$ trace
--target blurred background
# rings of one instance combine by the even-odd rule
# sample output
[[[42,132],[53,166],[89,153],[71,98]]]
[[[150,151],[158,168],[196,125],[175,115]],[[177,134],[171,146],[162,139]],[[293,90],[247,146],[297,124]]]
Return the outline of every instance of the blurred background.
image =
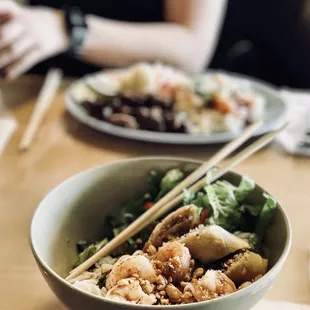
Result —
[[[297,88],[310,88],[310,64],[309,60],[310,48],[310,0],[296,0],[250,1],[242,0],[216,1],[188,1],[184,8],[193,13],[185,16],[182,8],[177,1],[166,1],[157,0],[149,1],[147,5],[142,1],[134,1],[129,4],[124,1],[104,1],[99,4],[95,1],[73,0],[68,1],[34,0],[18,0],[24,4],[44,5],[61,10],[65,4],[79,6],[85,14],[91,14],[117,21],[142,22],[166,22],[184,26],[188,25],[197,31],[197,49],[203,50],[205,57],[193,52],[193,57],[202,58],[199,67],[179,61],[177,65],[188,70],[201,71],[207,68],[222,69],[249,75],[266,81],[279,86],[284,85]],[[79,75],[94,71],[105,66],[130,63],[126,57],[132,60],[152,60],[157,57],[159,61],[171,60],[169,55],[162,49],[157,51],[156,57],[150,53],[139,48],[123,53],[128,55],[116,55],[113,61],[102,60],[98,61],[98,53],[107,51],[107,46],[100,48],[98,42],[98,46],[89,47],[92,51],[87,50],[82,63],[65,57],[57,57],[51,61],[46,61],[35,68],[32,72],[45,72],[51,65],[57,63],[60,67],[65,65],[66,73],[72,75]],[[110,52],[113,44],[115,48],[127,48],[127,43],[120,44],[110,41],[106,42],[104,37],[110,26],[110,32],[118,38],[118,31],[124,31],[121,24],[100,25],[98,20],[97,30],[101,31],[103,43],[110,45]],[[154,36],[154,42],[158,41],[156,30],[150,29]],[[164,37],[160,44],[170,47]],[[142,38],[147,30],[142,30],[140,41],[144,42]],[[42,24],[42,32],[50,30]],[[178,49],[180,44],[176,41],[175,45]],[[197,9],[205,12],[197,14]],[[85,59],[90,64],[85,66]],[[136,35],[129,33],[129,37]],[[181,34],[179,40],[183,39]],[[41,23],[37,22],[36,27]]]

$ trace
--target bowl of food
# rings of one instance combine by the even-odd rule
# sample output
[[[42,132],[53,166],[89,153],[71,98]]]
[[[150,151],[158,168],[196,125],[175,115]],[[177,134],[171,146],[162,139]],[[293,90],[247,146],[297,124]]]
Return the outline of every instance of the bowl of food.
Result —
[[[65,280],[71,270],[93,255],[168,192],[202,163],[194,160],[156,157],[124,160],[93,168],[72,177],[51,191],[42,201],[34,214],[31,226],[31,244],[33,253],[42,274],[49,286],[61,301],[71,310],[101,309],[154,308],[159,307],[209,309],[249,309],[263,297],[280,271],[288,255],[291,242],[291,231],[287,216],[275,198],[249,178],[233,172],[228,173],[215,183],[209,184],[207,175],[205,187],[196,194],[186,189],[183,202],[173,210],[147,227],[107,256],[103,257],[86,271],[71,280]]]

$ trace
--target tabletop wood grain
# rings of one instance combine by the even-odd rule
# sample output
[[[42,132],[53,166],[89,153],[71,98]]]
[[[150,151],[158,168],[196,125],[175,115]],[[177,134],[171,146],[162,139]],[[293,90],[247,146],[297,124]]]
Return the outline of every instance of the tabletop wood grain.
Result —
[[[68,115],[64,106],[64,92],[71,80],[66,80],[58,94],[28,152],[22,153],[18,152],[19,141],[27,123],[43,80],[39,77],[25,76],[14,82],[0,81],[0,88],[4,93],[5,103],[19,122],[19,127],[4,152],[0,157],[0,233],[1,239],[0,262],[0,309],[21,310],[61,310],[65,309],[49,289],[38,271],[29,246],[29,227],[32,215],[40,200],[54,187],[67,178],[85,169],[111,161],[135,156],[164,155],[180,156],[206,160],[217,150],[219,146],[179,146],[157,145],[126,140],[101,134],[91,130],[80,124]],[[310,163],[309,159],[300,160],[286,154],[276,145],[272,145],[258,153],[237,167],[236,171],[248,175],[272,193],[284,206],[291,220],[293,231],[293,245],[289,258],[283,270],[266,298],[303,303],[310,303],[310,283],[308,273],[308,253],[310,229],[309,219],[310,215]]]

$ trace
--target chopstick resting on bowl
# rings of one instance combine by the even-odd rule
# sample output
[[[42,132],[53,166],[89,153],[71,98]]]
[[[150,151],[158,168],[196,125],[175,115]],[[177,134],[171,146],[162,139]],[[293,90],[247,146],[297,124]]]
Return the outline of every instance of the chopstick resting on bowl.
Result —
[[[70,280],[76,277],[96,263],[101,258],[109,254],[119,246],[133,236],[142,230],[151,223],[163,215],[181,202],[184,197],[183,190],[189,187],[190,191],[196,192],[204,186],[207,180],[200,178],[203,176],[212,168],[219,164],[222,160],[230,154],[249,138],[253,133],[262,123],[256,123],[253,125],[248,127],[239,137],[228,144],[211,158],[210,160],[203,164],[183,181],[149,209],[106,245],[96,253],[80,265],[71,271],[66,280]],[[216,171],[211,177],[209,181],[211,183],[215,181],[235,166],[269,143],[281,132],[286,128],[287,124],[285,124],[278,129],[265,135],[234,156],[224,167]]]
[[[211,174],[211,176],[208,181],[208,183],[212,183],[217,180],[234,167],[249,157],[272,141],[275,137],[287,127],[287,123],[278,129],[267,134],[260,138],[237,154],[230,159],[223,167]],[[167,212],[172,209],[180,203],[181,203],[185,196],[185,194],[183,193],[176,197],[158,211],[154,217],[155,218],[159,218]],[[187,189],[192,193],[196,193],[206,185],[206,179],[202,179]]]
[[[30,120],[23,135],[19,145],[19,151],[26,151],[30,146],[32,141],[35,134],[38,130],[40,124],[46,114],[47,111],[54,98],[61,83],[62,77],[63,75],[61,69],[51,69],[47,74],[44,84],[41,90],[33,112],[31,116]]]
[[[210,159],[193,172],[172,190],[145,212],[137,219],[96,253],[80,265],[71,271],[69,275],[66,279],[69,280],[76,277],[89,268],[101,258],[107,255],[151,223],[158,218],[158,212],[177,196],[182,193],[184,189],[188,188],[204,176],[205,176],[208,171],[220,163],[224,159],[233,152],[252,136],[255,131],[262,125],[262,121],[258,121],[246,128],[241,135],[226,145]]]

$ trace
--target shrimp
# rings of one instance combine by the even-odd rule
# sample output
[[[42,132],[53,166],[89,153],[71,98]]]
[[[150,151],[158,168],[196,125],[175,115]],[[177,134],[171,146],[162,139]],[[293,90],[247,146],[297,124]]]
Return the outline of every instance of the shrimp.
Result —
[[[142,255],[138,255],[134,256],[124,255],[114,264],[111,271],[108,275],[106,281],[106,289],[110,289],[117,284],[119,280],[132,277],[147,280],[152,283],[156,280],[157,275],[155,270],[151,262],[146,257]]]
[[[156,302],[156,298],[154,294],[145,294],[140,284],[139,280],[133,278],[129,278],[118,281],[118,284],[109,290],[105,296],[106,298],[117,301],[124,302],[128,302],[136,304],[146,304],[151,305]]]
[[[190,292],[194,296],[197,301],[203,301],[213,299],[220,296],[227,295],[236,291],[235,284],[224,274],[220,271],[212,270],[208,270],[202,278],[198,279],[193,279],[192,282],[185,286],[184,292]]]
[[[234,100],[225,97],[224,95],[219,93],[215,93],[213,96],[212,103],[212,105],[215,109],[223,114],[229,114],[234,112],[235,108],[235,102],[232,101]]]
[[[160,247],[154,257],[155,262],[156,266],[163,275],[167,278],[171,277],[173,281],[179,282],[182,281],[191,270],[191,258],[189,250],[182,244],[176,241],[172,241],[174,242],[169,242]]]

